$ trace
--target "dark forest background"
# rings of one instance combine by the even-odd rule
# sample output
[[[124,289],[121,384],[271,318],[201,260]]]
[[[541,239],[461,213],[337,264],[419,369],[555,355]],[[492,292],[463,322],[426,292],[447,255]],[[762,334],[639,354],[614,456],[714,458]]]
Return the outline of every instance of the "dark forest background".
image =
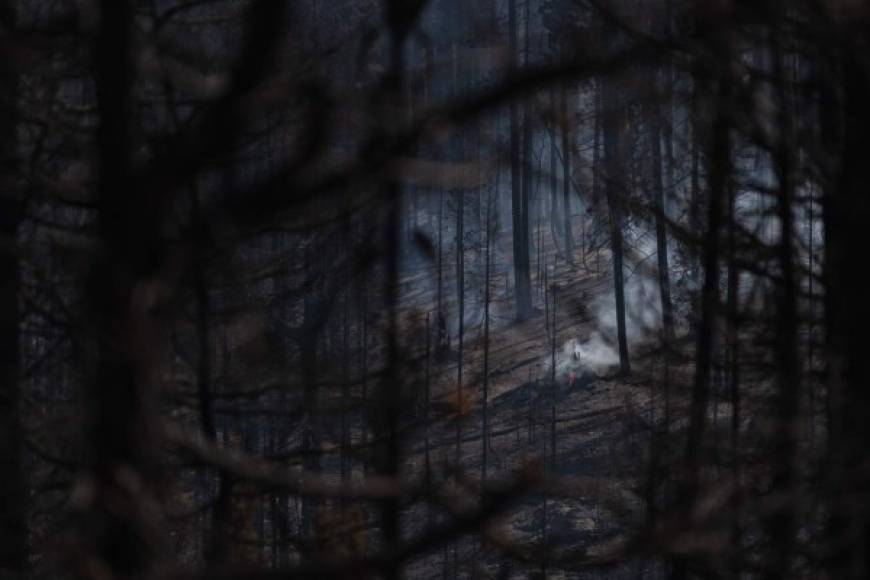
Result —
[[[866,158],[870,143],[870,4],[857,0],[1,0],[0,5],[0,578],[255,578],[856,578],[870,578],[870,358],[863,346],[870,317],[864,286],[870,216]]]

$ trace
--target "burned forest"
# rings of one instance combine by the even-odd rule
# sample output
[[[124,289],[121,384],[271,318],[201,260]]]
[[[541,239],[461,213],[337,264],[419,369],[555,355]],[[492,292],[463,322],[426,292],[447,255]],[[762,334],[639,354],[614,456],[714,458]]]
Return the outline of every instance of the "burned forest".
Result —
[[[870,302],[861,290],[870,224],[870,179],[862,174],[870,146],[870,3],[852,0],[0,0],[0,580],[293,579],[870,579],[870,386],[870,357],[862,345],[870,325]]]

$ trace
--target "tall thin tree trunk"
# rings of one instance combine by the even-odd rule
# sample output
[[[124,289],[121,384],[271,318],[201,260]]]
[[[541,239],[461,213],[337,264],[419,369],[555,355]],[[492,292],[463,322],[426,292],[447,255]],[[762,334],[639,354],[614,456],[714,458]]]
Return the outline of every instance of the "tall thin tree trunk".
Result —
[[[869,479],[867,469],[855,469],[866,464],[866,444],[870,436],[870,390],[870,362],[865,345],[867,329],[870,325],[870,302],[866,297],[865,267],[867,225],[870,221],[870,205],[868,201],[866,152],[870,144],[870,88],[862,55],[867,54],[868,45],[865,33],[870,22],[867,12],[855,11],[860,16],[839,30],[840,40],[827,63],[826,76],[822,83],[822,124],[824,145],[840,153],[840,165],[828,164],[823,204],[823,217],[825,241],[825,300],[827,388],[829,400],[828,452],[830,469],[827,475],[831,516],[825,533],[830,552],[828,563],[832,577],[847,579],[865,578],[870,572],[870,516],[865,509],[855,509],[854,502],[842,496],[843,489],[867,489]]]
[[[571,173],[572,143],[572,136],[567,99],[568,88],[564,86],[560,88],[560,103],[561,116],[563,165],[563,202],[564,222],[563,231],[565,240],[564,244],[567,261],[570,265],[574,265],[574,259],[572,219],[570,196],[572,177]]]
[[[464,335],[465,301],[465,277],[464,254],[464,215],[465,211],[464,192],[460,191],[458,195],[456,247],[457,288],[458,308],[458,350],[456,396],[457,405],[461,404],[463,395]],[[461,453],[462,420],[456,422],[455,456],[457,469],[460,465]]]
[[[550,149],[549,153],[550,161],[550,188],[551,192],[550,209],[550,225],[551,233],[556,250],[559,250],[558,244],[557,231],[559,226],[558,215],[558,192],[557,157],[557,133],[558,125],[553,122],[550,132]],[[557,107],[557,103],[556,88],[550,89],[550,106],[553,112]]]
[[[697,71],[694,76],[690,107],[691,135],[691,148],[690,191],[688,224],[690,232],[696,236],[701,237],[701,193],[700,176],[701,150],[703,146],[700,96],[699,77]],[[689,263],[690,262],[689,274],[692,294],[699,293],[701,284],[701,261],[698,253],[690,249]],[[696,322],[699,318],[699,313],[697,307],[701,301],[696,298],[692,301],[693,311],[691,326],[693,330],[698,331]]]
[[[734,187],[728,187],[728,212],[730,223],[728,231],[728,264],[727,307],[728,377],[732,408],[730,430],[730,443],[732,455],[732,476],[735,492],[732,496],[731,508],[732,526],[731,532],[732,564],[732,578],[740,578],[742,571],[742,529],[741,512],[742,506],[740,490],[742,475],[740,436],[740,426],[742,411],[740,376],[739,304],[740,286],[740,272],[737,262],[736,228],[737,224],[736,203],[736,192]]]
[[[533,103],[529,97],[523,100],[522,129],[522,201],[521,205],[522,211],[521,220],[522,230],[522,278],[529,291],[530,315],[532,306],[531,289],[531,257],[532,241],[531,202],[532,198],[533,158],[532,151],[534,138],[532,128]],[[530,66],[530,47],[531,43],[530,24],[530,7],[533,0],[526,0],[524,15],[524,53],[523,62],[526,67]]]
[[[524,171],[521,177],[522,163],[529,160],[523,158],[520,147],[521,134],[525,129],[520,127],[519,106],[515,99],[510,100],[510,154],[512,202],[514,271],[514,289],[517,320],[524,320],[531,316],[532,310],[530,275],[528,246],[529,246],[527,220],[528,213],[525,207],[527,190],[524,186]],[[517,67],[518,45],[517,0],[509,0],[509,70],[514,73]]]
[[[340,422],[340,477],[343,483],[350,480],[350,435],[348,421],[351,403],[350,364],[351,357],[350,348],[350,289],[352,277],[352,267],[350,263],[351,250],[349,228],[349,224],[345,229],[343,242],[344,250],[344,256],[347,263],[344,269],[344,275],[345,279],[342,312],[342,339],[341,343],[342,357],[341,370],[342,374]]]
[[[148,532],[151,514],[141,508],[157,502],[156,420],[153,391],[163,328],[157,314],[161,305],[152,303],[145,289],[160,276],[160,214],[152,192],[140,189],[131,179],[131,139],[129,130],[134,6],[130,0],[101,0],[100,5],[100,29],[95,40],[96,88],[100,117],[97,141],[99,158],[98,193],[100,257],[89,280],[90,317],[95,324],[96,375],[92,382],[91,400],[93,407],[91,442],[94,452],[92,479],[94,496],[85,519],[85,534],[95,551],[88,576],[98,569],[115,578],[143,577],[153,565],[158,538]]]
[[[427,489],[431,489],[432,483],[431,446],[430,436],[431,406],[431,336],[430,313],[426,314],[426,353],[424,395],[424,410],[422,415],[424,434],[424,478]],[[432,506],[427,503],[426,509],[427,527],[430,527],[434,522]]]
[[[703,30],[709,32],[710,44],[718,59],[718,79],[708,82],[708,93],[714,97],[714,115],[711,126],[709,156],[709,193],[707,221],[702,252],[704,281],[701,291],[700,316],[696,336],[696,363],[694,384],[692,390],[686,444],[687,479],[684,483],[684,492],[681,499],[687,504],[686,508],[691,509],[700,492],[702,468],[702,451],[707,429],[707,414],[714,354],[716,324],[719,307],[719,293],[721,246],[720,238],[725,204],[728,199],[731,168],[730,110],[731,102],[729,81],[730,53],[727,7],[705,5],[699,8],[698,21]],[[686,578],[688,573],[685,562],[678,562],[675,572],[676,578]]]
[[[449,349],[449,336],[446,323],[446,315],[444,311],[443,284],[443,238],[444,204],[444,193],[442,189],[439,193],[438,216],[437,220],[438,224],[438,232],[437,236],[438,244],[437,267],[437,323],[438,331],[437,352],[442,356],[446,354]]]
[[[710,196],[703,254],[704,283],[701,298],[701,317],[697,338],[695,379],[692,394],[692,402],[688,440],[688,464],[696,469],[700,458],[701,440],[704,434],[713,354],[715,320],[719,295],[720,232],[722,223],[722,212],[723,199],[727,194],[727,182],[730,165],[730,148],[729,127],[724,113],[718,113],[713,125],[713,143],[710,162]]]
[[[652,155],[652,176],[653,182],[656,236],[657,243],[658,275],[662,316],[662,325],[665,341],[669,344],[673,342],[675,335],[670,283],[667,232],[667,220],[664,184],[662,170],[661,131],[662,116],[659,104],[655,104],[651,107],[650,116],[650,121],[648,133]],[[655,70],[652,74],[654,81],[654,86],[658,86],[658,74]]]
[[[774,161],[779,183],[777,210],[780,223],[780,238],[778,246],[778,258],[781,280],[777,290],[777,400],[777,432],[774,450],[775,463],[773,478],[773,489],[787,497],[794,492],[798,446],[797,440],[798,408],[802,392],[798,345],[798,285],[794,255],[794,224],[793,213],[794,185],[793,132],[789,89],[785,72],[785,51],[779,31],[773,31],[774,73],[777,80],[779,137],[775,148]],[[791,564],[797,530],[795,508],[790,501],[767,519],[767,528],[771,545],[771,566],[767,578],[791,578]]]
[[[399,428],[400,402],[402,391],[403,363],[399,332],[400,231],[402,189],[398,181],[390,180],[385,184],[384,193],[385,202],[383,226],[383,247],[385,262],[384,291],[384,304],[387,320],[385,331],[386,354],[384,378],[380,389],[378,431],[378,471],[380,475],[398,480],[401,466]],[[404,39],[413,23],[405,23],[403,19],[399,19],[394,11],[402,10],[396,5],[390,5],[389,10],[396,16],[391,21],[391,52],[388,78],[386,83],[387,95],[392,105],[397,105],[401,97],[405,69],[404,54]],[[399,497],[391,496],[380,501],[379,510],[382,545],[387,553],[397,550],[401,539]],[[383,575],[386,580],[397,580],[402,577],[402,563],[395,559],[383,568]],[[384,114],[391,109],[386,107]]]
[[[21,455],[21,428],[19,382],[19,282],[18,229],[23,203],[17,178],[19,167],[17,144],[17,62],[0,62],[0,474],[0,576],[12,578],[24,577],[26,564],[25,487]],[[14,30],[16,21],[16,1],[4,0],[0,4],[0,27],[10,31]]]
[[[489,427],[489,361],[490,347],[489,343],[490,337],[490,304],[491,296],[490,292],[491,266],[491,207],[492,203],[491,192],[487,191],[485,227],[486,229],[485,246],[484,303],[483,388],[481,417],[482,421],[481,430],[481,479],[482,485],[486,484],[488,473]]]
[[[303,402],[305,415],[303,430],[303,463],[306,471],[316,473],[321,471],[320,460],[320,431],[318,411],[319,394],[317,384],[319,365],[318,361],[321,330],[320,310],[322,306],[320,300],[319,284],[314,283],[303,299],[303,323],[299,341],[301,369],[304,381],[303,394]],[[315,535],[315,523],[319,501],[315,498],[305,496],[302,500],[302,530],[305,538],[310,541]],[[314,270],[313,257],[318,254],[312,246],[316,243],[316,238],[310,235],[305,248],[305,271],[310,280],[318,277]]]
[[[361,392],[361,403],[362,407],[359,420],[360,426],[360,446],[363,451],[363,473],[368,473],[370,453],[368,449],[369,439],[369,431],[371,418],[368,383],[368,374],[369,370],[368,355],[368,272],[362,272],[360,287],[361,300],[360,317],[360,325],[361,359],[360,364],[362,377]]]
[[[464,346],[465,322],[465,190],[459,190],[455,192],[456,203],[456,233],[455,244],[458,317],[458,349],[456,395],[457,406],[461,405],[463,394]],[[452,44],[452,68],[453,72],[452,87],[454,98],[460,94],[460,82],[458,72],[457,44]],[[461,455],[462,421],[460,416],[456,422],[455,437],[455,463],[458,470],[461,465]],[[460,161],[464,159],[465,143],[463,135],[459,134],[455,146],[458,150]]]
[[[624,175],[625,157],[624,131],[626,122],[622,108],[618,103],[617,96],[618,89],[612,85],[613,80],[606,80],[607,86],[603,98],[612,108],[604,113],[603,130],[605,164],[606,194],[609,211],[610,234],[617,326],[617,334],[620,363],[620,371],[624,376],[631,372],[627,340],[624,287],[623,248],[622,197],[627,195]]]
[[[555,478],[556,474],[557,429],[556,416],[557,392],[557,378],[555,372],[555,356],[557,340],[557,305],[556,300],[557,288],[554,282],[550,285],[551,291],[552,330],[551,343],[551,369],[550,400],[550,447],[548,457],[548,473],[551,478]],[[549,498],[545,494],[545,513],[549,513],[547,503]],[[547,539],[548,529],[549,528],[545,527],[545,540]],[[543,563],[547,563],[546,557]]]
[[[201,429],[206,440],[217,445],[217,431],[213,406],[214,396],[212,382],[212,358],[210,348],[212,330],[210,322],[211,310],[204,260],[205,250],[200,240],[197,240],[196,262],[193,269],[193,291],[196,299],[197,309],[196,317],[198,354],[197,359],[197,388]],[[214,502],[211,511],[211,527],[206,536],[206,545],[203,556],[207,563],[213,564],[226,555],[226,520],[220,510],[226,505],[223,501],[228,487],[227,474],[224,470],[218,470],[218,495],[222,500]],[[201,217],[200,200],[200,192],[194,183],[190,192],[192,213],[191,222],[196,224]]]

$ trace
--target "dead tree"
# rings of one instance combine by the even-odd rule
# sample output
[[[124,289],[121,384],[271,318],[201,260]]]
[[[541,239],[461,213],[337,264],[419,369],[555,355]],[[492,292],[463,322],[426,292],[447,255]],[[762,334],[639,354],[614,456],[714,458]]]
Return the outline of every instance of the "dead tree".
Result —
[[[623,197],[628,195],[626,184],[624,179],[626,148],[624,136],[626,121],[621,105],[622,99],[619,95],[619,88],[614,85],[613,79],[605,79],[602,97],[609,107],[606,111],[599,110],[598,114],[603,116],[602,127],[604,151],[605,177],[605,193],[609,210],[610,240],[616,312],[618,345],[621,374],[629,374],[631,370],[626,329],[623,259],[624,255],[623,242]]]
[[[521,137],[525,134],[526,120],[520,123],[519,105],[514,98],[510,100],[510,152],[512,207],[514,266],[514,291],[517,320],[524,320],[531,316],[532,308],[529,255],[528,218],[528,190],[523,185],[523,175],[528,172],[528,168],[523,169],[522,163],[528,163],[529,159],[523,158],[521,150]],[[518,34],[517,5],[516,0],[509,0],[509,57],[509,71],[513,72],[517,71],[518,45]]]
[[[716,57],[716,74],[703,85],[704,93],[712,98],[713,116],[711,124],[708,156],[710,169],[707,220],[702,249],[703,281],[699,309],[701,316],[696,333],[695,375],[692,389],[685,457],[687,473],[683,486],[685,507],[690,510],[697,498],[702,484],[702,452],[707,430],[707,405],[709,400],[716,324],[718,311],[721,249],[721,229],[723,225],[725,204],[728,198],[731,175],[731,120],[732,86],[728,75],[731,55],[730,40],[727,33],[730,15],[728,8],[705,5],[698,8],[697,22],[700,29],[699,33],[709,39],[710,49]],[[684,578],[688,573],[685,562],[679,561],[674,571],[677,578]]]
[[[93,469],[89,480],[93,498],[85,514],[85,537],[90,557],[101,563],[101,567],[81,570],[85,577],[102,568],[119,578],[140,577],[155,564],[156,539],[152,532],[157,481],[155,408],[153,388],[162,331],[159,312],[166,297],[161,287],[167,283],[160,232],[161,209],[151,193],[134,182],[131,151],[133,1],[125,0],[105,0],[100,3],[100,29],[94,46],[100,123],[97,138],[99,159],[98,192],[100,256],[89,281],[90,314],[95,324],[95,370],[91,385]]]
[[[662,326],[664,337],[668,343],[672,343],[675,337],[673,307],[671,296],[670,271],[668,252],[667,221],[665,197],[665,185],[663,177],[662,134],[661,128],[663,123],[662,107],[659,103],[653,102],[648,109],[649,119],[648,136],[651,153],[653,201],[655,216],[656,242],[659,287],[662,316]],[[652,81],[651,85],[657,94],[660,85],[659,74],[657,70],[653,70],[650,75]]]
[[[574,264],[574,252],[571,205],[570,194],[572,181],[571,164],[573,146],[572,139],[572,122],[569,113],[568,100],[567,96],[569,91],[568,86],[562,86],[559,91],[560,95],[560,113],[562,134],[563,196],[563,222],[564,246],[567,260],[570,265]]]
[[[870,390],[870,358],[863,343],[870,320],[870,304],[864,295],[862,277],[867,225],[870,221],[870,207],[866,190],[866,158],[864,153],[870,145],[870,112],[867,107],[870,97],[870,82],[860,56],[868,49],[866,31],[870,25],[870,14],[864,6],[853,11],[846,21],[834,21],[830,31],[838,40],[832,51],[825,55],[827,82],[836,81],[823,89],[823,142],[837,152],[839,158],[825,166],[824,206],[826,309],[825,321],[827,328],[826,351],[827,379],[831,410],[828,455],[832,467],[829,473],[832,515],[826,533],[832,549],[828,562],[832,575],[841,578],[859,578],[870,572],[870,514],[864,506],[856,508],[836,491],[844,489],[865,489],[869,479],[867,469],[855,467],[866,465],[866,442],[870,433]]]
[[[0,577],[23,577],[27,558],[25,520],[25,487],[21,456],[21,422],[19,402],[19,273],[18,230],[23,200],[17,176],[19,171],[17,127],[17,68],[19,64],[11,55],[15,54],[16,3],[4,0],[0,5],[0,54],[4,54],[0,68],[0,471],[3,475],[0,479]]]

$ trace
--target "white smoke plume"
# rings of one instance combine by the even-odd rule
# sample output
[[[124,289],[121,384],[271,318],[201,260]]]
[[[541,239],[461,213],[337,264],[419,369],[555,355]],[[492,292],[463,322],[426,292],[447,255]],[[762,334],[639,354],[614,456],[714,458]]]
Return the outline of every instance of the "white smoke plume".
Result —
[[[556,355],[557,376],[564,376],[574,372],[578,377],[586,373],[605,374],[619,364],[615,297],[612,284],[602,284],[588,307],[593,319],[593,326],[585,338],[570,338]],[[651,263],[655,258],[655,245],[648,239],[637,240],[635,247],[641,248],[636,254],[639,258],[638,263],[625,267],[624,290],[626,309],[626,332],[629,350],[658,331],[661,326],[661,304],[655,269]]]

